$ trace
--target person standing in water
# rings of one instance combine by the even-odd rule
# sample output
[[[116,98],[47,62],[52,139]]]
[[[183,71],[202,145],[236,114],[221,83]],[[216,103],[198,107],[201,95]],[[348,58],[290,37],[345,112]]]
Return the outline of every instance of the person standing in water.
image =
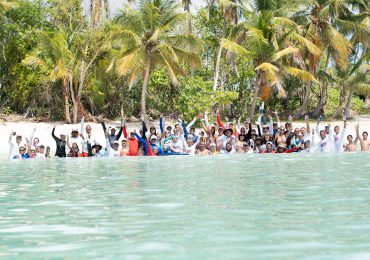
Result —
[[[357,137],[355,141],[353,141],[353,137],[352,135],[348,135],[347,138],[348,143],[349,144],[345,145],[345,152],[355,152],[356,150],[356,145]]]
[[[342,130],[340,131],[339,125],[334,127],[334,132],[333,136],[334,146],[335,152],[343,152],[343,147],[344,135],[345,137],[347,123],[346,122],[346,117],[343,118],[344,125]]]
[[[83,140],[82,139],[81,153],[81,157],[88,157],[89,155],[89,150],[91,149],[92,145],[92,143],[96,144],[96,139],[94,135],[92,133],[92,129],[90,125],[86,125],[86,128],[84,128],[84,115],[81,120],[81,124],[80,131],[81,131],[80,135]]]
[[[362,138],[360,137],[359,130],[359,124],[357,124],[356,127],[356,138],[360,141],[361,149],[362,152],[368,152],[369,150],[370,144],[370,140],[368,140],[368,132],[364,131],[362,134]]]
[[[20,149],[22,146],[25,150],[26,145],[24,144],[22,144],[22,136],[20,135],[16,135],[16,132],[12,131],[9,137],[9,138],[8,142],[10,147],[9,154],[9,158],[13,158],[14,156],[18,156],[19,154]],[[16,138],[15,142],[12,140],[13,138],[14,135]]]
[[[52,136],[56,143],[56,151],[55,156],[60,157],[66,157],[66,148],[67,144],[66,135],[65,133],[61,133],[59,139],[56,135],[55,137],[55,129],[56,127],[54,125],[52,132]]]

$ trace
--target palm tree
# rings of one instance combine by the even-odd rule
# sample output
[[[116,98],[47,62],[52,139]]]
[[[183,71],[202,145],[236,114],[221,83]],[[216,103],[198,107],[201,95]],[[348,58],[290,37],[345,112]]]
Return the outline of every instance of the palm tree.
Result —
[[[148,83],[151,72],[158,66],[162,66],[166,68],[173,83],[179,85],[177,75],[184,75],[185,72],[181,64],[188,64],[194,68],[198,67],[202,64],[200,58],[196,51],[199,46],[197,39],[191,34],[184,33],[181,29],[186,21],[186,13],[179,12],[179,6],[175,1],[169,0],[146,0],[140,3],[138,9],[127,8],[117,17],[113,29],[112,40],[112,44],[120,47],[120,51],[116,58],[116,71],[121,76],[126,76],[130,85],[139,77],[143,77],[142,93],[141,98],[141,112],[146,117],[146,96]]]
[[[50,79],[53,81],[61,80],[63,84],[63,91],[65,104],[65,114],[66,120],[69,124],[71,121],[69,103],[69,97],[72,101],[73,123],[77,123],[78,117],[84,110],[81,100],[82,96],[82,92],[85,86],[86,79],[94,64],[101,53],[105,51],[108,47],[101,33],[98,29],[86,30],[81,30],[70,33],[60,28],[58,32],[49,34],[41,31],[37,47],[22,61],[27,65],[40,68],[44,72],[49,74]]]
[[[300,35],[299,27],[290,19],[283,16],[277,16],[287,7],[282,5],[283,1],[262,1],[253,1],[249,6],[243,7],[245,22],[239,24],[240,34],[244,38],[241,44],[237,44],[236,42],[229,39],[222,39],[223,47],[237,54],[248,55],[252,58],[257,75],[252,102],[249,113],[249,118],[253,117],[259,92],[261,91],[262,100],[267,100],[270,96],[272,89],[276,89],[280,96],[285,96],[284,85],[284,77],[293,76],[308,82],[317,81],[313,75],[306,68],[302,54],[305,50],[316,57],[321,54],[320,49],[310,41]]]
[[[350,94],[347,100],[347,105],[345,111],[345,116],[349,118],[349,110],[352,97],[353,93],[357,93],[366,96],[370,95],[370,75],[369,73],[370,69],[370,65],[364,64],[362,60],[359,60],[354,66],[348,67],[347,71],[336,70],[338,74],[336,82],[340,89],[340,94],[339,99],[338,106],[335,112],[332,117],[333,120],[342,112],[347,90],[350,90]]]
[[[308,0],[306,4],[305,10],[296,16],[296,19],[305,21],[301,23],[305,29],[302,34],[321,49],[322,53],[326,53],[325,65],[323,71],[319,72],[322,74],[326,74],[330,64],[330,60],[333,59],[339,70],[346,70],[349,63],[349,57],[352,47],[351,43],[342,32],[342,28],[351,28],[351,34],[355,31],[356,26],[352,26],[356,23],[351,22],[356,15],[353,10],[357,8],[363,8],[363,1],[341,0]],[[319,104],[313,114],[315,116],[319,115],[326,103],[328,83],[323,83],[321,87]],[[308,86],[305,90],[303,104],[296,114],[296,118],[300,116],[302,112],[306,111],[310,92],[310,88]],[[310,69],[316,74],[321,57],[314,59],[310,56]],[[344,32],[348,33],[348,29]]]
[[[109,4],[109,0],[90,0],[90,12],[92,24],[95,26],[99,25],[102,21],[103,7],[104,6],[105,19],[110,19],[110,13]]]
[[[237,2],[234,0],[228,1],[230,0],[218,0],[219,6],[223,13],[223,21],[222,38],[226,37],[228,23],[232,24],[230,25],[235,25],[237,22],[237,9],[238,5],[234,2]],[[222,42],[220,41],[215,64],[214,73],[214,83],[213,88],[214,92],[216,92],[218,84],[219,75],[220,67],[222,52],[223,49]]]
[[[40,32],[38,46],[29,54],[26,57],[22,62],[26,65],[39,68],[49,75],[50,80],[54,81],[61,80],[63,87],[65,118],[67,123],[71,123],[71,119],[69,105],[69,95],[70,97],[69,88],[72,83],[76,60],[74,55],[70,49],[70,45],[67,40],[69,36],[63,31],[53,34],[49,34],[45,32]]]

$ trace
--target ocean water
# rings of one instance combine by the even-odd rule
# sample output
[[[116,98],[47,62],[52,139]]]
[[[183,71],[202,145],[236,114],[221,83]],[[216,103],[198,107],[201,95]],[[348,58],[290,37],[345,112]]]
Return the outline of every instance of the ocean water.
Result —
[[[0,159],[0,258],[61,258],[188,259],[370,259],[370,153],[355,153],[351,154],[308,154],[252,155],[189,157],[94,159],[77,158],[13,161]]]

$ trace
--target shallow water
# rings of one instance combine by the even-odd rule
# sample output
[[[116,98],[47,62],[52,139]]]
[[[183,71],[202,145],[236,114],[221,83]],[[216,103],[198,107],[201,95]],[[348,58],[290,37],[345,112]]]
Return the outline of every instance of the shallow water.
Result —
[[[0,257],[43,258],[57,257],[76,258],[111,258],[146,259],[150,258],[211,259],[279,258],[370,259],[370,154],[352,154],[309,154],[190,157],[96,159],[59,159],[19,161],[0,160]]]

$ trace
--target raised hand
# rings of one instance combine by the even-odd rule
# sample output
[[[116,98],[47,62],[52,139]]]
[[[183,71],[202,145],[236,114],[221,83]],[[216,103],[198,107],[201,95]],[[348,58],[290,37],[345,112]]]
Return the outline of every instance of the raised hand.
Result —
[[[216,111],[216,115],[219,115],[220,113],[219,109],[217,107]]]
[[[289,114],[288,121],[291,122],[293,118],[291,114],[290,116]]]
[[[309,117],[308,115],[305,115],[305,119],[306,121],[310,118]]]

